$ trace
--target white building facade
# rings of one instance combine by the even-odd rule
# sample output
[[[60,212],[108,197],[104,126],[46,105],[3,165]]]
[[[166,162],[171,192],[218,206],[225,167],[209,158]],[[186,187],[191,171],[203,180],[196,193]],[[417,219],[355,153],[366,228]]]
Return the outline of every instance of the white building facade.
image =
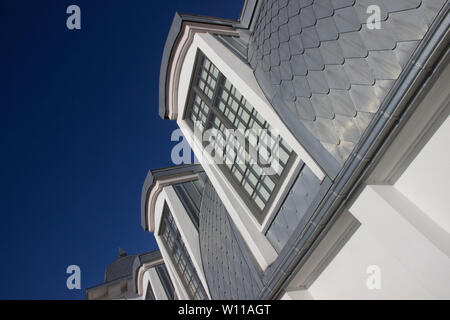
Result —
[[[448,2],[442,0],[374,1],[352,0],[288,0],[260,1],[246,0],[238,21],[216,18],[176,14],[166,42],[161,66],[159,113],[162,118],[176,121],[199,162],[150,171],[142,188],[141,221],[144,229],[154,232],[177,299],[450,299],[450,205],[445,183],[450,180],[450,125],[448,47],[450,18]],[[276,143],[269,145],[264,135],[276,136]],[[225,163],[217,161],[218,150],[224,151]],[[234,141],[233,149],[226,149],[227,141]],[[253,161],[237,161],[244,155]]]

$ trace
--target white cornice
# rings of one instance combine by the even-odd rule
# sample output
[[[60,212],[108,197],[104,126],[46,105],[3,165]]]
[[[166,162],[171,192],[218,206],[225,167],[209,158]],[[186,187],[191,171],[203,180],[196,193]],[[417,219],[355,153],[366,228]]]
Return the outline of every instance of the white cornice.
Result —
[[[195,34],[200,33],[206,33],[211,32],[216,34],[229,35],[238,35],[238,32],[232,27],[192,22],[184,22],[179,39],[175,44],[173,54],[169,62],[169,70],[168,91],[166,92],[167,98],[167,102],[168,118],[172,120],[176,120],[178,113],[178,88],[181,70],[188,50],[192,43]]]
[[[148,203],[146,210],[147,219],[149,228],[148,228],[150,232],[154,232],[155,228],[155,207],[156,201],[159,195],[164,187],[169,185],[191,181],[197,179],[197,173],[187,172],[185,173],[179,174],[166,177],[158,178],[151,189],[147,199],[146,203]]]

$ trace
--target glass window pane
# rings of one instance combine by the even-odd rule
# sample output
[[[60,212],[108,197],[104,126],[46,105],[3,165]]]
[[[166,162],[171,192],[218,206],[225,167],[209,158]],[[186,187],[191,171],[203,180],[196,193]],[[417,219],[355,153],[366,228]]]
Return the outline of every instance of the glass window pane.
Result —
[[[252,200],[257,208],[263,210],[271,197],[276,185],[284,178],[284,168],[288,162],[290,157],[294,154],[290,147],[282,140],[278,141],[270,138],[271,126],[233,84],[200,52],[199,54],[200,72],[195,75],[194,84],[209,98],[204,101],[195,96],[195,101],[190,108],[191,115],[186,118],[201,120],[201,131],[205,128],[215,128],[224,133],[224,137],[216,135],[216,139],[210,138],[217,152],[224,153],[226,165],[221,167],[236,184],[238,193],[249,195],[248,200]],[[274,153],[279,151],[281,170],[272,176],[264,176],[258,166],[269,166]],[[245,142],[238,139],[236,143],[231,139],[226,138],[231,134],[225,129],[238,129],[245,137]],[[248,170],[248,166],[252,166],[253,170]]]
[[[201,292],[201,297],[206,298],[206,294],[200,283],[199,279],[181,236],[178,230],[174,224],[173,217],[166,206],[163,216],[163,220],[161,234],[168,234],[167,238],[167,242],[164,236],[162,238],[166,245],[171,248],[169,241],[173,241],[173,250],[168,250],[172,252],[172,257],[174,265],[177,271],[186,287],[190,288],[192,298],[196,295],[195,291]]]

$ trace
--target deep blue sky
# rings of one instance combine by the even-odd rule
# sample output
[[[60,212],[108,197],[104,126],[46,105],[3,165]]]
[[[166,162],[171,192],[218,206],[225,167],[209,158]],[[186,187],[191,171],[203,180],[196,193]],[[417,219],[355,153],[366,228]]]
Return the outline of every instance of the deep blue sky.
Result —
[[[203,0],[155,1],[53,0],[0,0],[0,217],[0,299],[84,299],[84,289],[102,282],[106,265],[116,258],[119,245],[131,254],[155,249],[154,237],[140,227],[140,197],[141,187],[148,170],[170,165],[171,133],[177,124],[159,118],[157,113],[159,67],[164,43],[175,11],[237,19],[243,1]],[[66,287],[66,267],[72,264],[80,265],[82,273],[82,290],[69,291]],[[82,31],[69,31],[66,27],[66,8],[73,3],[81,7]]]

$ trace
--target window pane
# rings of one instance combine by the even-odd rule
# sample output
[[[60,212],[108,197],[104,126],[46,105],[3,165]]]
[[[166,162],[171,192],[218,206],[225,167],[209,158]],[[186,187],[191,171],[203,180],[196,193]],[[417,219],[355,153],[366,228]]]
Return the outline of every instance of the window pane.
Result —
[[[200,283],[198,275],[194,267],[181,236],[174,222],[172,215],[166,206],[163,217],[162,228],[160,234],[164,235],[168,233],[167,240],[165,236],[161,237],[172,254],[171,257],[177,272],[190,294],[191,298],[193,298],[197,295],[202,298],[207,298],[206,293]],[[196,291],[201,292],[201,295],[197,294]]]
[[[208,128],[215,128],[224,133],[225,138],[230,134],[224,129],[239,130],[238,137],[244,136],[244,142],[239,140],[234,144],[234,139],[224,139],[220,138],[210,139],[216,151],[220,151],[225,154],[225,159],[219,157],[225,165],[220,166],[234,182],[238,193],[243,194],[244,200],[253,200],[255,207],[260,209],[254,211],[259,220],[277,185],[285,176],[284,170],[294,153],[290,147],[282,139],[276,140],[270,125],[233,84],[215,67],[213,63],[199,51],[199,57],[196,68],[197,72],[193,83],[199,88],[192,91],[195,96],[199,89],[205,93],[204,101],[199,100],[197,96],[189,111],[194,117],[188,114],[187,119],[201,119],[201,129]],[[273,160],[279,161],[280,169],[276,173],[267,169],[279,167],[274,165]],[[263,175],[257,166],[261,166],[270,177]],[[207,105],[204,111],[199,106],[203,104]],[[272,153],[279,153],[279,157],[274,157]],[[253,170],[248,170],[250,166]]]

